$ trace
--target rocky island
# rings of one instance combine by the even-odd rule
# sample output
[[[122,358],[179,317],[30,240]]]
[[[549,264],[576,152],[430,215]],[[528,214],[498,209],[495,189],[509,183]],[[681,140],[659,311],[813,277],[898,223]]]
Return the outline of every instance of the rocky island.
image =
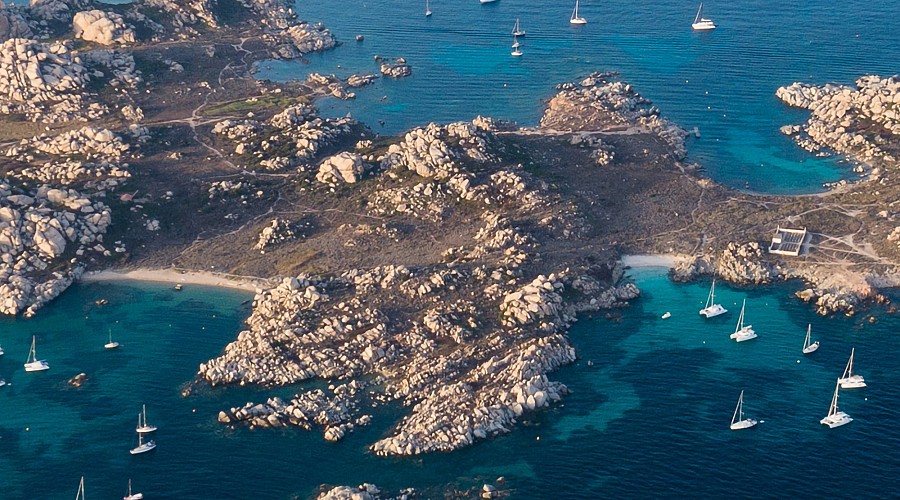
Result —
[[[675,254],[681,257],[672,278],[687,280],[706,274],[744,285],[800,278],[797,295],[823,314],[865,312],[865,302],[886,300],[878,290],[900,284],[900,174],[900,80],[864,75],[853,86],[792,84],[776,90],[784,104],[811,110],[808,123],[783,127],[802,147],[823,154],[842,154],[855,161],[861,178],[810,196],[770,196],[735,191],[704,177],[701,166],[686,163],[685,132],[617,74],[598,72],[557,87],[536,128],[522,127],[480,116],[471,121],[420,126],[395,137],[381,136],[351,117],[324,117],[315,106],[321,96],[350,99],[379,75],[311,75],[299,82],[275,83],[252,78],[253,63],[269,58],[300,58],[339,43],[325,26],[303,22],[289,5],[276,0],[229,2],[142,0],[119,6],[83,0],[37,0],[27,7],[0,6],[0,313],[31,316],[86,272],[111,268],[174,268],[263,278],[244,329],[218,356],[198,366],[196,385],[298,386],[297,394],[222,409],[217,420],[228,426],[317,428],[331,442],[372,421],[371,405],[400,404],[409,411],[369,448],[376,455],[407,455],[454,450],[513,430],[521,416],[561,401],[569,391],[552,373],[579,356],[566,335],[579,314],[624,306],[641,292],[623,278],[623,254]],[[768,241],[778,226],[808,227],[810,238],[797,258],[767,253]],[[380,60],[382,77],[398,78],[411,74],[409,63],[399,58]],[[327,386],[308,390],[303,381],[327,381]]]

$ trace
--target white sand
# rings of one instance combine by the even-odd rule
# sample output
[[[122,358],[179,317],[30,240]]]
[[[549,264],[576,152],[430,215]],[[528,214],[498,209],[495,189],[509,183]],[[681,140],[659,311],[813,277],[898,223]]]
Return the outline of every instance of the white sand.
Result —
[[[269,282],[263,278],[238,276],[196,271],[182,271],[171,269],[151,269],[142,268],[131,270],[106,270],[88,273],[82,276],[80,281],[85,283],[92,282],[131,280],[189,284],[239,289],[253,292],[258,288],[270,286]]]
[[[629,266],[633,268],[652,267],[666,267],[673,268],[679,263],[688,260],[688,256],[676,254],[658,254],[656,255],[623,255],[621,259],[623,265]]]

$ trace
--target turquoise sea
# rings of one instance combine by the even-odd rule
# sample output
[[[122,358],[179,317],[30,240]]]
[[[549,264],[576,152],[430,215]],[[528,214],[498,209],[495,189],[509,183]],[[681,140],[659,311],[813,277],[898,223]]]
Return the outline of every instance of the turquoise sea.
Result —
[[[706,322],[696,313],[706,299],[708,283],[680,284],[670,282],[661,268],[631,271],[644,296],[612,319],[584,317],[570,335],[581,359],[553,375],[573,390],[560,406],[528,416],[512,434],[453,453],[411,458],[376,458],[365,447],[385,432],[403,408],[375,409],[375,423],[337,443],[325,443],[320,433],[297,430],[227,430],[215,422],[218,409],[294,390],[206,389],[184,398],[179,394],[201,362],[217,354],[234,335],[247,312],[246,293],[190,286],[180,293],[160,284],[134,283],[76,285],[33,320],[3,320],[0,342],[7,354],[0,358],[0,375],[12,384],[0,390],[0,498],[68,498],[84,474],[89,498],[121,498],[130,477],[147,498],[195,499],[306,498],[320,484],[356,484],[367,481],[389,488],[416,487],[435,499],[445,483],[470,488],[503,476],[517,498],[644,498],[664,496],[721,497],[884,497],[900,467],[900,432],[896,425],[900,392],[895,335],[900,328],[900,319],[876,308],[874,325],[861,318],[822,318],[789,296],[796,283],[744,290],[718,286],[718,297],[731,312]],[[856,421],[831,431],[817,422],[828,410],[835,379],[842,371],[851,347],[856,347],[856,370],[867,378],[869,388],[842,392],[841,405]],[[141,403],[147,403],[149,422],[158,425],[156,451],[140,456],[128,455],[136,440],[134,427]],[[728,339],[742,298],[747,298],[747,315],[760,337],[740,345]],[[745,412],[765,422],[750,431],[734,432],[727,429],[739,393],[745,389]],[[25,373],[22,368],[32,334],[38,336],[37,353],[51,364],[49,372]],[[799,353],[808,322],[823,347],[806,358]],[[90,381],[81,389],[68,388],[64,381],[81,371],[89,375]],[[108,327],[122,348],[104,351]],[[95,307],[97,298],[108,298],[109,305]]]
[[[701,139],[689,139],[689,160],[701,164],[712,178],[737,188],[772,193],[820,192],[822,183],[850,176],[848,166],[835,159],[816,159],[777,131],[781,125],[802,123],[808,114],[784,107],[774,95],[777,88],[795,81],[852,83],[862,74],[894,74],[900,71],[900,2],[851,0],[790,2],[771,0],[706,1],[705,14],[720,25],[714,32],[696,33],[689,29],[699,2],[660,0],[618,1],[582,0],[580,12],[589,24],[574,28],[567,23],[575,1],[503,0],[483,6],[474,0],[431,0],[432,17],[424,17],[424,1],[368,0],[298,2],[296,9],[300,18],[325,24],[344,45],[335,50],[310,56],[308,62],[264,62],[258,76],[275,80],[304,79],[309,72],[335,73],[340,76],[379,70],[373,56],[405,57],[412,66],[413,76],[398,80],[381,80],[372,87],[359,90],[356,101],[325,100],[320,106],[333,116],[353,115],[380,133],[397,133],[428,122],[472,119],[477,113],[536,126],[544,100],[554,94],[553,86],[598,70],[616,70],[662,110],[663,114],[689,130],[699,127]],[[526,33],[522,58],[510,57],[511,32],[517,17]],[[362,44],[354,41],[357,34],[365,35]]]

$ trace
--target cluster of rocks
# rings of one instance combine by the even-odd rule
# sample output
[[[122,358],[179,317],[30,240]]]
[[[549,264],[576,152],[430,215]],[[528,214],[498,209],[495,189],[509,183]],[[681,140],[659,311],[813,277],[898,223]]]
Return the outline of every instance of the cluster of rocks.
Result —
[[[688,281],[699,275],[714,275],[731,282],[741,284],[764,284],[783,277],[782,269],[769,263],[764,259],[763,250],[758,242],[752,241],[744,244],[728,243],[719,255],[713,258],[699,257],[679,262],[672,271],[672,277],[679,281]]]
[[[357,427],[368,425],[372,417],[365,414],[353,420],[352,415],[360,412],[354,397],[361,386],[355,381],[334,388],[333,395],[329,397],[323,390],[313,390],[294,396],[288,404],[278,397],[271,398],[264,403],[248,403],[241,407],[235,407],[219,413],[218,420],[221,424],[231,425],[240,424],[255,428],[262,428],[295,426],[310,430],[315,426],[322,427],[326,441],[337,441]]]
[[[345,486],[339,486],[328,488],[320,493],[316,498],[318,500],[407,500],[411,498],[416,498],[416,490],[412,488],[407,488],[402,490],[396,495],[384,493],[380,488],[373,484],[368,483],[364,483],[355,487]]]
[[[33,37],[33,33],[31,27],[23,14],[16,8],[9,8],[0,1],[0,43],[12,38],[19,38],[28,39]]]
[[[99,106],[86,106],[82,95],[90,77],[79,56],[74,56],[64,44],[57,42],[49,44],[14,37],[0,44],[0,114],[23,114],[31,121],[67,121],[77,118],[98,118],[106,110]]]
[[[358,182],[365,171],[365,164],[361,156],[355,153],[343,152],[325,159],[320,165],[316,177],[319,182],[331,184],[340,183],[352,184]]]
[[[543,128],[548,129],[575,132],[580,131],[610,131],[634,128],[656,134],[670,145],[675,158],[680,159],[686,155],[685,139],[687,132],[661,116],[659,109],[635,91],[631,85],[614,79],[616,73],[593,73],[579,83],[565,83],[556,87],[559,91],[548,103],[540,123]]]
[[[179,38],[188,39],[197,37],[204,26],[213,28],[219,26],[210,0],[190,0],[186,1],[166,0],[136,0],[132,5],[127,17],[140,21],[148,25],[158,34],[164,34],[166,30],[152,19],[160,17],[159,13],[166,19],[174,32]]]
[[[53,155],[70,157],[75,156],[82,157],[89,160],[98,159],[118,160],[131,148],[121,137],[107,129],[100,129],[90,126],[86,126],[79,129],[75,129],[53,136],[44,133],[29,140],[23,139],[18,146],[12,146],[6,151],[6,156],[18,156],[27,151],[31,150]]]
[[[36,310],[62,292],[81,274],[83,267],[78,261],[81,256],[88,252],[111,255],[110,251],[102,244],[103,236],[111,222],[110,209],[100,201],[95,202],[73,189],[55,189],[43,186],[32,192],[15,192],[8,182],[1,182],[0,187],[0,259],[4,264],[0,276],[0,313],[14,315],[24,311],[26,316],[33,315]],[[51,272],[51,266],[58,270]]]
[[[95,9],[76,13],[73,19],[74,36],[87,41],[94,42],[104,45],[111,45],[116,44],[123,45],[135,42],[135,36],[133,27],[127,26],[123,17],[118,14]]]
[[[866,163],[881,162],[894,166],[900,156],[900,148],[896,139],[900,134],[900,79],[896,76],[885,78],[869,74],[858,79],[855,88],[843,85],[829,84],[818,86],[796,82],[788,86],[780,87],[776,92],[776,96],[788,105],[810,110],[810,118],[803,126],[783,126],[782,132],[793,137],[805,149],[815,152],[831,150],[850,155]]]
[[[587,133],[573,134],[570,140],[571,145],[588,148],[592,150],[592,155],[595,159],[598,166],[607,166],[611,164],[615,157],[614,146],[605,142],[600,138]]]
[[[247,157],[263,168],[270,170],[285,168],[289,166],[306,167],[324,147],[330,145],[351,132],[351,128],[356,122],[349,118],[324,118],[319,116],[315,107],[308,104],[297,104],[284,109],[266,122],[251,120],[224,120],[217,123],[212,129],[213,133],[223,136],[237,143],[235,147],[235,154]]]
[[[380,63],[380,70],[382,75],[395,79],[410,76],[412,72],[411,67],[404,58],[384,58],[376,55],[376,61]]]
[[[265,249],[281,243],[293,240],[298,237],[293,224],[285,219],[274,218],[267,226],[263,228],[259,235],[257,243],[253,247],[254,250],[260,250],[261,253],[265,253]]]

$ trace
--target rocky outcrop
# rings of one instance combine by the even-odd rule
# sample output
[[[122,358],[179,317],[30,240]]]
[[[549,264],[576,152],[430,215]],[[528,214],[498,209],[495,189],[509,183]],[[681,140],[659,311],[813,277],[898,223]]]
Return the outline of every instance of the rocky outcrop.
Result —
[[[404,58],[384,58],[377,57],[375,59],[381,63],[380,70],[382,75],[395,79],[410,76],[412,72],[411,67]]]
[[[320,164],[316,178],[319,182],[328,183],[340,182],[351,184],[356,183],[361,177],[365,170],[365,166],[362,157],[356,153],[343,152],[328,158]]]
[[[213,133],[223,136],[237,143],[235,153],[247,161],[267,170],[277,170],[292,166],[308,166],[322,149],[336,142],[351,131],[351,126],[357,123],[349,118],[321,118],[314,106],[304,103],[291,106],[278,113],[265,123],[252,120],[223,120],[214,126]],[[279,151],[278,155],[270,154],[275,150]]]
[[[10,9],[3,5],[3,2],[0,2],[0,42],[15,38],[30,39],[33,35],[31,28],[24,16],[16,10]]]
[[[794,136],[799,145],[810,151],[819,153],[831,151],[850,155],[859,160],[876,166],[887,165],[894,168],[900,155],[896,137],[900,137],[900,79],[896,76],[886,78],[871,75],[858,78],[855,87],[831,84],[819,86],[796,82],[788,86],[780,87],[776,92],[776,96],[789,106],[798,107],[810,110],[810,118],[804,125],[783,128],[782,132]]]
[[[73,19],[73,25],[75,37],[105,45],[118,44],[122,45],[136,42],[134,30],[126,25],[123,17],[116,13],[99,10],[77,12]]]
[[[78,56],[73,56],[62,43],[46,44],[17,38],[8,40],[0,45],[0,113],[7,114],[20,113],[35,121],[65,121],[84,116],[86,107],[82,96],[86,83],[91,79]],[[100,110],[87,109],[87,117],[100,116]]]
[[[291,223],[287,220],[276,218],[271,221],[260,233],[257,243],[252,248],[258,250],[264,253],[265,249],[284,242],[298,238]]]
[[[686,155],[684,140],[687,134],[683,129],[660,116],[660,111],[649,101],[636,92],[631,85],[614,79],[617,75],[613,73],[594,73],[578,83],[568,83],[557,86],[558,92],[548,103],[540,122],[542,128],[573,132],[588,131],[609,131],[633,128],[649,131],[659,136],[671,146],[673,155],[680,160]]]
[[[79,277],[83,269],[78,262],[80,257],[88,252],[110,255],[101,240],[111,221],[110,209],[101,202],[94,202],[77,191],[69,189],[52,189],[45,186],[35,192],[14,194],[9,183],[0,183],[0,259],[4,264],[0,270],[0,313],[11,315],[24,311],[26,316],[31,316],[43,305],[53,299]],[[48,272],[51,265],[61,267],[61,271]]]

